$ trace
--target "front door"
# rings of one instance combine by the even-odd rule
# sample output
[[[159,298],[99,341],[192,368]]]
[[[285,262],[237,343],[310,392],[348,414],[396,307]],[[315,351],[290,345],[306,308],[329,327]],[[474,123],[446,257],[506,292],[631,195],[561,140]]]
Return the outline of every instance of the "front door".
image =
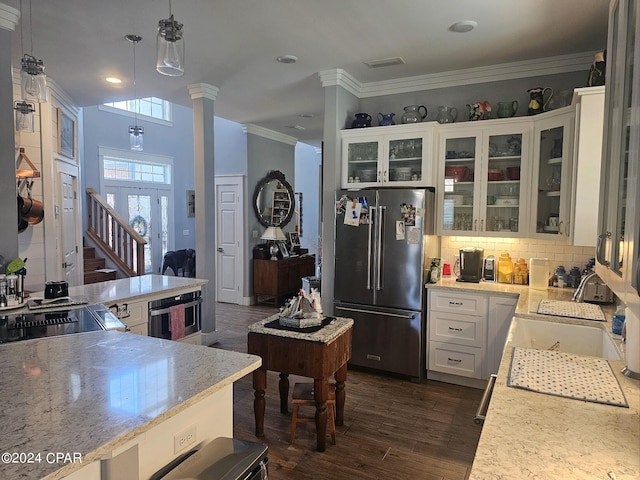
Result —
[[[222,302],[239,304],[241,299],[242,271],[242,227],[243,223],[242,212],[243,184],[242,177],[216,177],[216,184],[216,279],[216,300]]]
[[[164,254],[169,250],[170,232],[173,223],[168,215],[170,198],[169,192],[163,189],[128,187],[106,186],[106,197],[109,204],[146,240],[145,251],[145,273],[160,273]]]

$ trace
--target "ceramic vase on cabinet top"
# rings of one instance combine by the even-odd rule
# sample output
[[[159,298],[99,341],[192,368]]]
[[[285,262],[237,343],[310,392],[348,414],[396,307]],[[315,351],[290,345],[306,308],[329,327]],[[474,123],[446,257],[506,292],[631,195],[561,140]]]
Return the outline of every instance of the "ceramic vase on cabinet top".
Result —
[[[535,115],[543,112],[547,110],[548,104],[551,99],[553,95],[553,89],[549,87],[544,88],[539,87],[527,90],[530,96],[530,100],[528,106],[528,115]],[[549,96],[545,102],[544,95],[549,91]]]
[[[498,117],[503,118],[507,118],[515,116],[519,105],[517,100],[510,102],[498,102],[498,106],[497,113]]]
[[[387,113],[389,114],[378,113],[378,116],[379,126],[386,126],[395,125],[395,120],[394,122],[393,118],[395,115],[395,113]]]
[[[355,120],[352,122],[351,127],[354,128],[360,128],[371,127],[371,122],[372,118],[369,114],[365,113],[356,113],[355,116]]]
[[[416,123],[422,122],[426,118],[427,114],[427,108],[423,105],[412,105],[404,107],[404,112],[401,119],[403,124]],[[421,109],[424,109],[424,114],[421,114]]]

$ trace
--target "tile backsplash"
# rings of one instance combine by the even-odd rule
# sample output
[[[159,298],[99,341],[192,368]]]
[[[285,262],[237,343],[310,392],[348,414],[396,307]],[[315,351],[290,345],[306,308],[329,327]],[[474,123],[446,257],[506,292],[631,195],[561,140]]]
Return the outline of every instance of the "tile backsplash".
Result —
[[[595,257],[595,247],[587,247],[571,246],[560,241],[542,240],[527,238],[499,238],[442,236],[441,241],[441,254],[442,262],[453,264],[458,255],[459,249],[466,247],[477,247],[484,248],[484,256],[492,255],[499,257],[501,253],[508,252],[514,260],[518,258],[524,258],[528,264],[530,258],[549,258],[553,271],[558,265],[563,265],[567,270],[576,265],[582,270],[589,260]]]

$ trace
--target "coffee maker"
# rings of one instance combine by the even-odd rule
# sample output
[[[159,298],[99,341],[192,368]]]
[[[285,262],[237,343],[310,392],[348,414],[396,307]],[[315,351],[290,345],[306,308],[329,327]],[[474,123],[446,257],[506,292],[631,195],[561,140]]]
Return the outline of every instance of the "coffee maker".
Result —
[[[482,277],[484,249],[475,247],[467,247],[459,250],[459,254],[460,272],[457,281],[479,283]]]

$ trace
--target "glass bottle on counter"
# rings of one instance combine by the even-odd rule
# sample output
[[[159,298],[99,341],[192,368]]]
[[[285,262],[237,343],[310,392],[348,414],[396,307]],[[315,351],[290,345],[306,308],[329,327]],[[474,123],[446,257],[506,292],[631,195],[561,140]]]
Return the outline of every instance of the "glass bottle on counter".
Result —
[[[7,301],[6,292],[7,286],[6,275],[4,274],[0,274],[0,307],[7,307]]]

